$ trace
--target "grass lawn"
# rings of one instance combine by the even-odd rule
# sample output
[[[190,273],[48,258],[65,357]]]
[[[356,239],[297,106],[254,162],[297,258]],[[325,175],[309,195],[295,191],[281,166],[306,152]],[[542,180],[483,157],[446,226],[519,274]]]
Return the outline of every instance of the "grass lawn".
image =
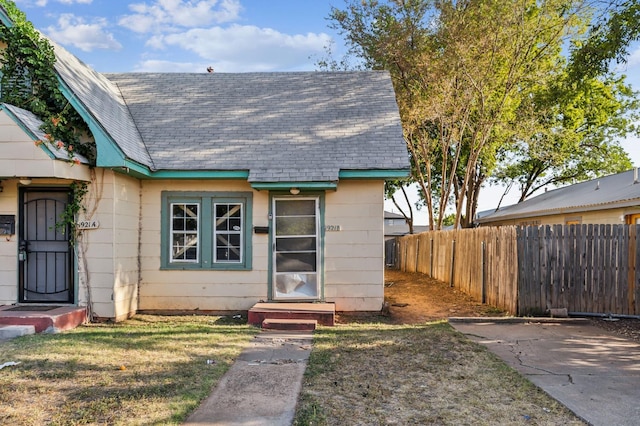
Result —
[[[578,425],[585,424],[561,405],[540,390],[483,347],[469,340],[444,321],[415,325],[394,325],[375,323],[353,323],[318,329],[315,333],[314,346],[305,376],[295,421],[296,425]]]
[[[189,316],[171,317],[140,315],[119,324],[91,324],[62,334],[26,336],[0,343],[0,364],[12,361],[21,363],[0,370],[0,424],[23,425],[73,425],[82,424],[129,425],[180,424],[209,393],[258,329],[228,317]],[[319,328],[314,334],[314,346],[305,376],[295,421],[296,425],[373,425],[442,424],[446,425],[509,424],[565,425],[582,424],[577,418],[482,347],[470,341],[443,321],[411,325],[380,324],[374,318],[352,318],[349,323]]]
[[[242,349],[258,331],[241,320],[223,317],[192,316],[172,317],[138,315],[126,322],[115,324],[93,324],[80,327],[72,331],[51,335],[31,335],[0,343],[0,364],[12,361],[21,363],[0,370],[0,424],[14,425],[139,424],[179,424],[194,410],[231,365]]]

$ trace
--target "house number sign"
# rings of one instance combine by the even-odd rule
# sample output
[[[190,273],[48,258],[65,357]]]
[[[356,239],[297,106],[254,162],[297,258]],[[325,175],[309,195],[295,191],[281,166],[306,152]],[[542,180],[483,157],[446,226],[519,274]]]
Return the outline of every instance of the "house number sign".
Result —
[[[325,227],[325,231],[328,232],[332,232],[341,231],[341,226],[339,225],[326,225]]]
[[[95,229],[99,228],[99,222],[96,220],[80,220],[82,221],[78,221],[76,227],[81,230]]]

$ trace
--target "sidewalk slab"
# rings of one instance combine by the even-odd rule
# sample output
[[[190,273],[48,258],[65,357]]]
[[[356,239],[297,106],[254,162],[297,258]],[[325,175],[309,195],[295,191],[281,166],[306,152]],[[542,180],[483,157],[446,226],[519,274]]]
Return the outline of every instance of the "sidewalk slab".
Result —
[[[472,340],[485,346],[536,385],[588,423],[596,426],[603,425],[629,426],[638,424],[640,416],[640,343],[615,335],[583,321],[568,320],[542,321],[531,319],[518,321],[493,319],[481,321],[463,321],[457,318],[449,324]]]
[[[0,340],[5,340],[30,334],[35,334],[35,326],[31,325],[0,325]]]
[[[307,331],[279,331],[263,330],[241,354],[210,395],[186,421],[185,425],[201,426],[206,425],[256,425],[289,426],[293,422],[297,400],[302,384],[302,380],[312,347],[312,333]]]

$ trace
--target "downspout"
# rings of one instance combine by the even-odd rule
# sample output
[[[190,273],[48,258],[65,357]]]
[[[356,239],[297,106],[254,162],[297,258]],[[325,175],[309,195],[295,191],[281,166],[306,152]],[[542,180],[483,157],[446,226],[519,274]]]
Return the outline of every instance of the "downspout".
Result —
[[[137,260],[137,273],[136,298],[136,314],[138,310],[140,302],[140,288],[142,280],[141,261],[142,232],[142,227],[143,223],[142,216],[142,202],[143,186],[142,179],[138,179],[139,185],[139,212],[138,235]]]

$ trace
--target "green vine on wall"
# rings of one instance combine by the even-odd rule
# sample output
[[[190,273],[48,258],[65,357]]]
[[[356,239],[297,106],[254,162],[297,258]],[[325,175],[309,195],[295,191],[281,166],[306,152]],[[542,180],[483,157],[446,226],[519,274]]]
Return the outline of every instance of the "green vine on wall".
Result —
[[[70,238],[70,242],[73,246],[76,244],[78,237],[77,219],[78,219],[80,212],[85,212],[86,208],[83,203],[84,198],[88,191],[88,186],[87,182],[76,181],[70,185],[71,195],[71,199],[59,217],[55,225],[57,230],[63,234],[68,230]]]
[[[45,140],[35,142],[36,144],[47,143],[56,148],[66,150],[70,161],[79,162],[74,154],[79,153],[88,159],[91,164],[95,164],[95,142],[81,143],[80,136],[90,134],[88,127],[74,108],[69,107],[69,103],[60,90],[54,66],[56,59],[53,47],[33,26],[24,13],[18,9],[12,0],[0,0],[0,5],[14,24],[10,26],[0,25],[0,40],[7,44],[0,57],[0,101],[31,111],[44,122],[40,129],[45,133]]]

